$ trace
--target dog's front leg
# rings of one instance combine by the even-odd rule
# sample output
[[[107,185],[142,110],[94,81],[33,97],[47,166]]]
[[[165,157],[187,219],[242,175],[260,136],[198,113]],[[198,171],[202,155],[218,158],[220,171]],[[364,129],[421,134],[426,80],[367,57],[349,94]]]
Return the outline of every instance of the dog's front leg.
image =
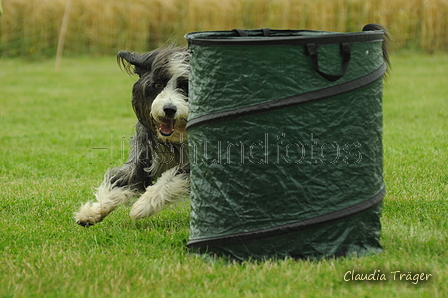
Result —
[[[152,179],[144,169],[150,166],[151,162],[148,151],[148,133],[140,122],[136,126],[136,136],[132,138],[131,149],[128,161],[122,167],[109,169],[105,175],[102,183],[95,193],[96,202],[89,202],[82,205],[79,211],[74,213],[76,222],[80,225],[85,226],[91,226],[101,221],[119,205],[126,203],[133,197],[141,193],[145,190],[145,186],[151,184]]]
[[[80,210],[74,214],[76,222],[80,225],[88,227],[102,221],[105,217],[111,213],[117,206],[128,202],[137,193],[129,186],[118,186],[116,182],[112,183],[113,179],[108,175],[116,169],[112,169],[107,172],[104,180],[95,193],[96,202],[88,202],[81,206]]]
[[[164,172],[154,185],[148,187],[145,192],[133,205],[130,214],[131,218],[135,220],[148,217],[160,211],[164,205],[176,202],[188,196],[190,184],[189,181],[189,175],[185,173],[179,173],[179,167],[174,167]]]

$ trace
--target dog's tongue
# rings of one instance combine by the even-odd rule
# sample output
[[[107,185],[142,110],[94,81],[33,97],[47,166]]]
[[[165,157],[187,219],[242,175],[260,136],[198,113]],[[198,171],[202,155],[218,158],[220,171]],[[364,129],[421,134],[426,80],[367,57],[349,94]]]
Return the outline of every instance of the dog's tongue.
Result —
[[[173,120],[168,120],[168,122],[160,124],[160,125],[159,129],[162,135],[167,136],[171,135],[173,133],[174,127]]]

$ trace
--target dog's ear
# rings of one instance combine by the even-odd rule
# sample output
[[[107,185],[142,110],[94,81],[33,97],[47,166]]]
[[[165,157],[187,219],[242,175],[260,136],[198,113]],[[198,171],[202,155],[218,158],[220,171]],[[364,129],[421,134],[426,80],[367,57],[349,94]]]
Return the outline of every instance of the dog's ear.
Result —
[[[380,24],[376,24],[372,23],[374,24],[369,24],[365,25],[362,31],[383,31],[384,37],[382,47],[383,54],[383,58],[386,63],[388,66],[388,73],[391,66],[391,63],[389,58],[388,49],[389,44],[391,40],[391,36],[387,29],[381,25]]]
[[[157,51],[154,51],[147,54],[140,55],[140,54],[127,51],[120,51],[117,56],[117,63],[119,64],[120,68],[125,70],[129,75],[137,74],[141,77],[143,73],[151,71],[152,63],[157,55]]]

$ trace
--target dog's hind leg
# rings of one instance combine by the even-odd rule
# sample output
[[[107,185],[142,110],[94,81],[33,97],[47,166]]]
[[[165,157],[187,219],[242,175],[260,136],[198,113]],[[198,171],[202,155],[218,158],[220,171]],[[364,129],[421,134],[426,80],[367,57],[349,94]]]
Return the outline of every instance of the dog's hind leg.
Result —
[[[148,187],[145,192],[133,205],[130,214],[131,218],[135,220],[148,217],[160,211],[164,205],[173,203],[182,199],[188,196],[190,184],[189,181],[189,175],[185,173],[179,173],[179,167],[174,167],[164,172],[154,185]]]

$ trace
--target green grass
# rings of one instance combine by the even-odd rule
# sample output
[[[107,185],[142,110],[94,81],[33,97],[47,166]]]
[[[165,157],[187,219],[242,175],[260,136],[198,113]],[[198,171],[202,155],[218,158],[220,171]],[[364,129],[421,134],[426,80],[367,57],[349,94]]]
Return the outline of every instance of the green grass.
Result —
[[[241,264],[207,260],[188,253],[185,246],[189,233],[189,211],[188,202],[167,209],[156,216],[133,223],[128,216],[129,209],[122,206],[101,223],[88,229],[76,226],[71,216],[81,202],[93,199],[92,188],[99,185],[106,168],[123,162],[128,152],[127,145],[135,120],[130,104],[130,92],[133,80],[118,69],[114,57],[91,59],[64,59],[61,73],[53,73],[53,61],[31,62],[17,59],[0,60],[0,254],[0,297],[432,297],[446,297],[448,293],[447,213],[448,185],[448,55],[401,54],[392,57],[393,72],[385,87],[384,106],[384,122],[385,178],[388,188],[383,211],[382,254],[357,258],[333,259],[318,262],[286,260],[257,263],[246,262]],[[344,275],[349,269],[368,274],[378,270],[387,275],[387,281],[344,281]],[[432,274],[431,280],[414,285],[408,281],[393,280],[392,271]],[[93,147],[107,147],[107,150],[92,150]]]

